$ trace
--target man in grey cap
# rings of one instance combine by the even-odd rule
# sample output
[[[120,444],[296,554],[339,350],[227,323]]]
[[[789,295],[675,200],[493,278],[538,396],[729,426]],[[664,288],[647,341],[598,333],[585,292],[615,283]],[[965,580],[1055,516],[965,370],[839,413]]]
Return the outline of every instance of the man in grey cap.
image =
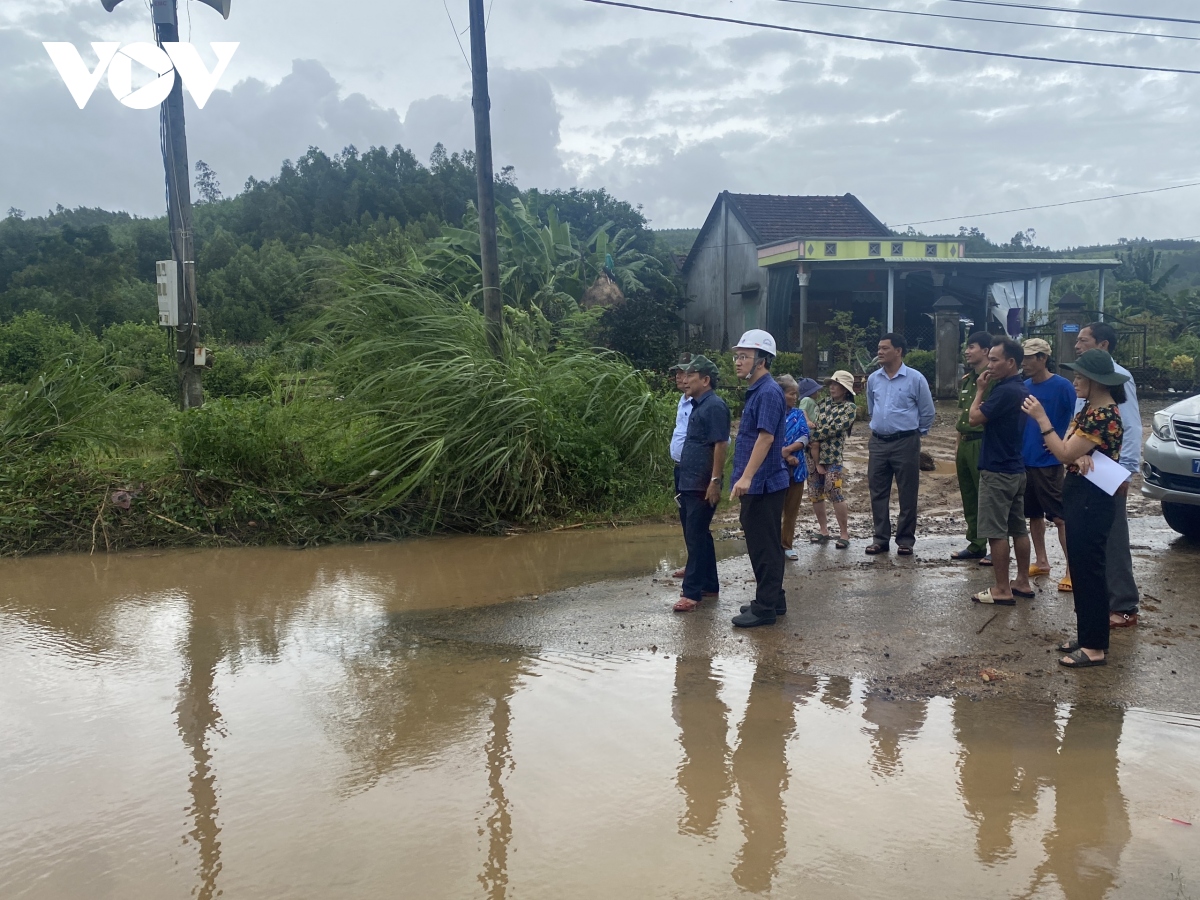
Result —
[[[1026,470],[1025,514],[1028,520],[1034,558],[1029,567],[1029,577],[1043,577],[1051,574],[1045,539],[1046,521],[1050,521],[1056,528],[1065,559],[1067,551],[1062,495],[1065,467],[1046,448],[1036,422],[1027,417],[1023,439],[1023,458]],[[1023,347],[1025,353],[1022,365],[1026,390],[1040,401],[1060,439],[1064,438],[1074,414],[1076,393],[1072,382],[1050,371],[1049,366],[1052,349],[1048,342],[1040,338],[1032,338],[1025,341]],[[1068,567],[1064,580],[1068,590],[1071,584]]]
[[[675,377],[676,387],[681,393],[677,406],[675,426],[671,438],[669,452],[677,468],[680,461],[692,406],[687,391],[687,374],[685,370],[692,360],[692,354],[684,351],[677,362],[667,371]],[[673,572],[674,578],[684,578],[686,566]],[[682,508],[680,514],[681,527],[684,527]]]

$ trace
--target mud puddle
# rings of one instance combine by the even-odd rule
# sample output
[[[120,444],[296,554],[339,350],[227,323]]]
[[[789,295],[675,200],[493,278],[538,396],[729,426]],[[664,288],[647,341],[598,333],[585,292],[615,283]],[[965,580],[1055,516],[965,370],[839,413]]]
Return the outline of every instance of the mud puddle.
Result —
[[[70,558],[4,563],[0,577],[0,896],[27,898],[517,898],[797,896],[1194,897],[1200,892],[1200,718],[1144,710],[943,698],[889,701],[869,693],[861,680],[787,673],[757,658],[531,651],[432,638],[405,627],[406,610],[503,594],[523,595],[609,567],[663,572],[676,560],[646,533],[619,552],[590,532],[570,551],[522,550],[527,538],[508,541],[508,555],[453,541],[423,543],[417,548],[342,548],[342,553],[220,552],[93,560]],[[407,577],[395,560],[424,560],[424,574]],[[451,571],[429,575],[434,560]]]

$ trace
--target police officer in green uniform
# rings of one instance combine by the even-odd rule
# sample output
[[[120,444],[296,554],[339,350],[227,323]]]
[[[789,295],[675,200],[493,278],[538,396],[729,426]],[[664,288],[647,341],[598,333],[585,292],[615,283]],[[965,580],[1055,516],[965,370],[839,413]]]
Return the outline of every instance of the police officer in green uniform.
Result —
[[[960,414],[956,427],[958,438],[956,457],[956,467],[966,524],[968,545],[965,549],[953,552],[950,557],[956,560],[985,559],[987,555],[987,542],[978,538],[977,527],[979,473],[978,464],[984,427],[969,425],[969,411],[975,397],[977,378],[988,366],[988,354],[994,338],[985,331],[971,333],[967,340],[964,357],[968,371],[962,380],[958,403]],[[991,388],[989,384],[984,399],[990,394]]]

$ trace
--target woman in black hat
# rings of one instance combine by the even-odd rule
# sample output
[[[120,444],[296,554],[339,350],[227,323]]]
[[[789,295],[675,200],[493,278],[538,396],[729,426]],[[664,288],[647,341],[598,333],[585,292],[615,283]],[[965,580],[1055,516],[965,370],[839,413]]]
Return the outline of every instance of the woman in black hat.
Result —
[[[1063,368],[1074,370],[1074,391],[1087,403],[1074,420],[1064,439],[1059,439],[1042,405],[1032,396],[1023,403],[1023,410],[1038,423],[1046,448],[1068,468],[1062,491],[1070,572],[1073,582],[1078,639],[1059,646],[1067,655],[1058,661],[1068,669],[1105,665],[1109,639],[1108,616],[1108,589],[1105,577],[1107,541],[1116,510],[1115,499],[1083,476],[1092,468],[1091,453],[1099,452],[1118,462],[1124,431],[1117,405],[1125,401],[1124,384],[1129,377],[1114,370],[1112,357],[1104,350],[1092,349],[1082,354],[1073,364],[1063,364]]]

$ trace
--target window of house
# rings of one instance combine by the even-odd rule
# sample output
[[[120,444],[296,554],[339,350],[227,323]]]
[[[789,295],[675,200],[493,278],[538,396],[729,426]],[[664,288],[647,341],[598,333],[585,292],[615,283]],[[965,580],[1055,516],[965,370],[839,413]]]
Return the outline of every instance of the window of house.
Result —
[[[868,251],[869,256],[873,257],[877,257],[881,256],[881,242],[869,242]]]
[[[828,257],[837,255],[837,242],[826,242],[824,254]]]
[[[904,256],[904,247],[903,242],[891,242],[891,256]]]
[[[925,246],[925,256],[933,258],[937,256],[938,245],[935,243],[927,243]]]

